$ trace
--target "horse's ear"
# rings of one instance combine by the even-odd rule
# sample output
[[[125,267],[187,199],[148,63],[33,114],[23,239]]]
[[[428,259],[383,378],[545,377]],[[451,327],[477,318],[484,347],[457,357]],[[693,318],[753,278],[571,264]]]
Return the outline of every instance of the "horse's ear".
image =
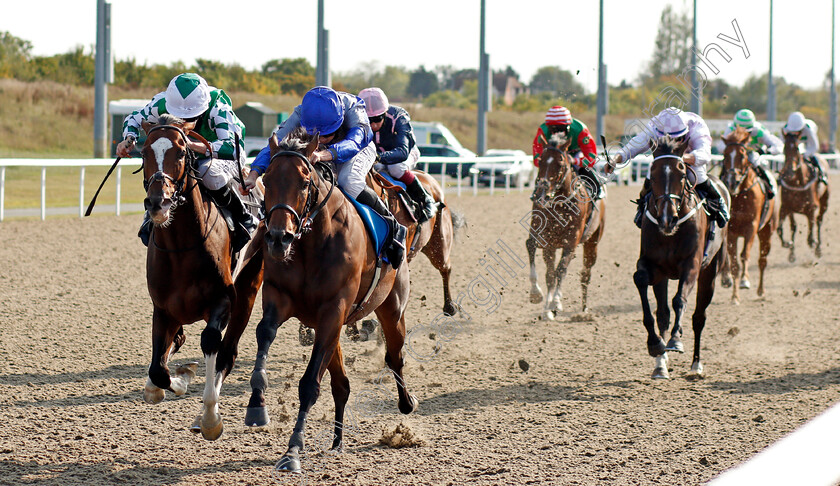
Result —
[[[195,127],[197,123],[196,121],[188,121],[190,122],[185,122],[182,128],[184,132],[189,132],[195,129]]]
[[[275,133],[272,133],[271,137],[269,139],[269,147],[271,152],[275,152],[279,145],[279,143]]]
[[[312,135],[312,136],[305,150],[305,154],[308,159],[317,149],[319,145],[319,141],[320,137],[318,131]]]
[[[157,124],[153,123],[147,121],[143,121],[142,123],[141,121],[141,127],[148,136],[149,130]]]

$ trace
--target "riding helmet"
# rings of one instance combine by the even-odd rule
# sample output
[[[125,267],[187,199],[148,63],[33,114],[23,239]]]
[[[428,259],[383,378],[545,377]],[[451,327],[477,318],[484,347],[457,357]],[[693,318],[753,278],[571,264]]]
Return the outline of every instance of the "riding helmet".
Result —
[[[804,128],[806,124],[806,120],[803,114],[799,111],[795,111],[789,115],[789,117],[784,129],[785,132],[796,132],[800,131]]]
[[[316,133],[323,135],[328,135],[337,131],[344,121],[344,109],[338,94],[333,89],[323,86],[319,86],[309,90],[304,96],[301,105],[300,115],[301,125],[310,135]]]
[[[734,125],[749,129],[753,127],[755,122],[755,115],[751,110],[747,109],[741,109],[735,114],[734,121]]]
[[[187,119],[199,116],[205,112],[209,107],[211,95],[207,82],[199,75],[194,73],[184,73],[173,78],[170,82],[165,93],[166,111],[171,114],[180,118]]]
[[[546,112],[545,121],[546,125],[569,125],[573,121],[569,110],[562,106],[553,106]]]
[[[358,95],[365,103],[365,109],[368,117],[373,117],[381,115],[386,112],[389,106],[389,102],[387,97],[381,89],[377,87],[372,87],[361,90]]]
[[[652,121],[654,127],[660,136],[668,135],[673,138],[681,137],[688,132],[688,127],[681,115],[682,110],[675,107],[670,107],[661,111]]]

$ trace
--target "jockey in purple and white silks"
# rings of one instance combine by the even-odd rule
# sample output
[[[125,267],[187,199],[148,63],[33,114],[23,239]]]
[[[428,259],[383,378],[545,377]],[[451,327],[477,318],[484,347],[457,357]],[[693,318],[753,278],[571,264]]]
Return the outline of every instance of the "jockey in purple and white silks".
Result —
[[[376,150],[372,141],[373,136],[363,100],[351,94],[336,91],[328,87],[320,86],[309,90],[290,116],[275,133],[279,142],[297,127],[303,127],[310,135],[318,133],[321,146],[310,157],[310,162],[329,162],[336,174],[337,185],[358,202],[368,206],[382,216],[389,223],[392,240],[386,247],[386,256],[395,269],[404,260],[406,228],[398,223],[385,204],[366,183],[365,178],[374,163]],[[251,166],[251,172],[245,182],[245,190],[252,190],[258,177],[265,172],[270,162],[270,152],[267,146],[260,151]]]
[[[821,165],[816,158],[816,154],[819,148],[819,140],[817,135],[818,129],[817,125],[811,120],[806,118],[802,113],[797,111],[790,114],[787,122],[782,130],[783,134],[800,132],[800,140],[804,141],[805,147],[803,157],[818,173],[819,181],[827,185],[827,178]]]
[[[713,184],[709,183],[706,171],[711,158],[712,139],[708,127],[703,119],[697,114],[683,111],[672,106],[663,110],[650,120],[647,127],[624,145],[608,164],[608,171],[611,172],[615,166],[623,161],[628,160],[652,148],[656,138],[662,137],[667,135],[675,139],[685,139],[689,145],[683,157],[683,161],[692,167],[695,177],[695,188],[704,194],[717,222],[719,227],[723,227],[729,219],[728,209],[726,203]],[[651,187],[648,172],[638,201],[639,207],[634,221],[638,227],[641,227],[645,204],[650,193]]]

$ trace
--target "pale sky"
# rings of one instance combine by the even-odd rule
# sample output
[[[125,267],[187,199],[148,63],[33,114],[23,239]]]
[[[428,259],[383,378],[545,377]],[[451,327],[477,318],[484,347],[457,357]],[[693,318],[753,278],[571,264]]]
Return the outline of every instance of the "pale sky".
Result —
[[[134,57],[139,62],[168,64],[179,59],[189,65],[197,58],[206,58],[256,69],[269,59],[305,57],[314,65],[316,56],[317,2],[313,0],[279,1],[255,0],[204,0],[197,2],[178,0],[112,0],[113,54],[119,59]],[[422,64],[430,70],[439,65],[451,65],[457,69],[478,67],[480,0],[325,0],[325,28],[330,31],[330,71],[348,72],[370,62],[414,69]],[[597,87],[599,1],[537,0],[532,1],[486,0],[486,47],[493,70],[510,65],[526,83],[540,66],[555,65],[575,73],[590,93]],[[698,0],[698,47],[703,48],[714,41],[732,58],[728,63],[713,53],[712,62],[720,71],[715,77],[739,85],[751,74],[767,73],[769,49],[769,0]],[[774,74],[805,87],[819,87],[831,64],[831,0],[775,0],[774,5]],[[32,42],[35,55],[51,55],[68,51],[77,45],[90,46],[95,43],[96,0],[30,0],[4,2],[0,30]],[[650,61],[661,9],[670,2],[676,9],[691,8],[690,0],[604,0],[604,57],[610,84],[635,80],[641,67]],[[738,47],[717,38],[719,33],[735,38],[732,20],[737,20],[750,58]]]

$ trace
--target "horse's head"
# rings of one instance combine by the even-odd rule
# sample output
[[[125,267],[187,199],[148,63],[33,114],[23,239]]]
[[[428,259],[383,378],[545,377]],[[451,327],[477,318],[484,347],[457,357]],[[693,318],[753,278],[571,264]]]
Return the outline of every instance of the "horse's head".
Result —
[[[744,128],[739,126],[726,137],[721,137],[725,144],[721,178],[731,193],[734,193],[747,173],[749,166],[747,142],[751,134]]]
[[[550,137],[540,157],[538,164],[538,171],[535,184],[534,200],[549,199],[553,198],[560,182],[566,179],[571,170],[571,159],[568,153],[568,149],[572,141],[565,132],[557,132]]]
[[[141,151],[143,160],[144,184],[146,191],[144,205],[155,225],[166,225],[171,219],[173,210],[183,199],[182,193],[193,156],[188,149],[186,133],[194,128],[196,122],[188,122],[164,113],[156,124],[143,122],[142,127],[148,136]]]
[[[802,157],[799,147],[799,143],[801,135],[801,130],[796,132],[784,132],[784,149],[785,161],[782,173],[789,172],[798,170]]]
[[[290,133],[284,140],[280,141],[273,135],[269,141],[271,160],[268,168],[263,176],[265,188],[265,204],[268,211],[265,218],[266,230],[265,240],[268,255],[273,258],[286,261],[291,257],[291,246],[295,239],[299,238],[309,223],[318,194],[316,180],[318,176],[314,167],[309,161],[309,157],[318,147],[319,135],[309,136],[304,129],[300,128]]]
[[[660,231],[668,237],[676,231],[680,211],[686,196],[686,188],[689,184],[687,173],[687,166],[681,158],[687,148],[687,141],[685,137],[673,138],[666,136],[657,140],[653,152],[653,162],[650,168],[650,177],[653,205],[652,215],[656,218]]]

